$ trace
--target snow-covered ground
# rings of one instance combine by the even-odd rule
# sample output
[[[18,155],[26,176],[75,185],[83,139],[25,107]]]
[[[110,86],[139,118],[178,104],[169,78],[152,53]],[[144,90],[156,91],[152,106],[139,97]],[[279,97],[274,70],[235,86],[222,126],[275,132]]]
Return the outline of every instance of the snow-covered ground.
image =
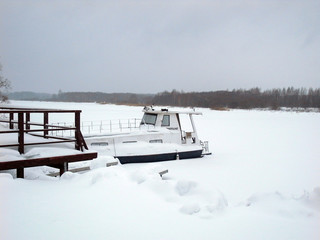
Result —
[[[195,159],[145,164],[135,164],[119,165],[107,168],[101,167],[99,163],[108,160],[107,156],[100,155],[98,159],[92,162],[93,170],[82,174],[66,172],[61,178],[53,178],[45,175],[45,167],[25,169],[25,179],[17,179],[11,176],[14,171],[0,172],[0,239],[157,239],[304,239],[320,239],[320,147],[320,114],[253,110],[214,111],[207,109],[197,109],[203,112],[203,116],[196,116],[195,120],[200,139],[208,140],[213,155]],[[34,107],[73,109],[83,109],[81,116],[83,121],[130,118],[141,118],[141,107],[118,106],[89,103],[56,103],[12,101],[11,105]],[[158,169],[168,169],[169,173],[160,178]],[[8,157],[4,150],[0,148],[0,161]],[[56,116],[49,121],[73,121]],[[38,148],[34,152],[42,150]]]

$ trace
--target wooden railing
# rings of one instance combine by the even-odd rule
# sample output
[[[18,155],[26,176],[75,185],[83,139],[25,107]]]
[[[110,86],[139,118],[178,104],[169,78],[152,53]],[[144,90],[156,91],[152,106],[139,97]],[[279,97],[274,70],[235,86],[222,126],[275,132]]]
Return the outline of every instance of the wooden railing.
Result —
[[[81,132],[80,127],[80,116],[81,110],[68,110],[48,109],[20,108],[0,107],[0,115],[5,116],[5,118],[0,119],[0,122],[7,123],[8,125],[8,130],[0,131],[0,139],[2,134],[12,134],[17,133],[18,135],[17,143],[13,144],[6,144],[0,145],[0,147],[13,147],[17,146],[20,154],[24,154],[24,149],[26,145],[32,145],[47,144],[69,142],[75,142],[75,149],[83,151],[83,148],[88,149]],[[49,125],[49,117],[51,113],[70,113],[74,114],[74,127],[68,127],[53,125]],[[51,131],[65,131],[70,130],[74,131],[74,138],[67,138],[51,136],[48,133]],[[25,142],[25,134],[29,134],[31,135],[48,139],[55,139],[55,141],[45,141],[29,142]],[[39,114],[43,114],[43,123],[38,123],[30,122],[31,117],[30,116],[35,113]],[[37,126],[43,128],[35,129],[30,126]],[[35,134],[38,132],[42,132],[42,134]]]

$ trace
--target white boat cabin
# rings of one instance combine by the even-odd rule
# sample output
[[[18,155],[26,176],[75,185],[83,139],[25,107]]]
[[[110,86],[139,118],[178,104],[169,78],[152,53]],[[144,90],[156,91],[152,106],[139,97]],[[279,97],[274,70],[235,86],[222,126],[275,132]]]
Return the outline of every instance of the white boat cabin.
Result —
[[[151,107],[145,107],[143,110],[144,114],[142,120],[140,124],[140,130],[145,128],[150,129],[152,128],[160,130],[161,128],[169,130],[174,133],[175,131],[180,133],[180,139],[182,144],[199,144],[199,140],[193,118],[193,115],[202,115],[202,112],[190,111],[170,111],[166,108],[160,109],[161,110],[156,110]],[[181,115],[188,115],[190,122],[190,126],[188,129],[188,131],[183,129]]]

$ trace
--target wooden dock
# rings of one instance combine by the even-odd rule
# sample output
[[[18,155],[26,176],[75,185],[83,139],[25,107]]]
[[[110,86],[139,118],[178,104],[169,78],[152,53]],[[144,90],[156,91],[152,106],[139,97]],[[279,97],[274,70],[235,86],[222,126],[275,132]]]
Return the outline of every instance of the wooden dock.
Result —
[[[79,150],[78,154],[58,156],[53,156],[41,158],[22,159],[11,161],[0,161],[0,170],[17,169],[17,177],[22,178],[24,177],[24,168],[29,167],[43,166],[46,165],[60,169],[60,175],[67,171],[69,162],[85,161],[97,158],[97,152],[83,152],[84,149],[88,150],[87,146],[80,129],[80,116],[81,110],[70,110],[48,109],[21,108],[0,107],[0,114],[7,115],[7,119],[0,119],[0,122],[7,123],[8,125],[8,130],[0,131],[0,138],[2,134],[17,134],[17,142],[13,144],[4,144],[0,145],[0,148],[17,148],[20,154],[24,154],[26,144],[27,145],[54,144],[68,142],[75,142],[75,149]],[[49,123],[49,119],[50,113],[74,114],[74,127],[67,127],[51,125]],[[67,138],[52,136],[48,134],[51,131],[74,131],[74,138]],[[43,123],[38,123],[30,122],[30,116],[33,114],[39,114],[43,114]],[[47,139],[47,141],[45,141],[25,142],[25,134]],[[34,134],[38,132],[43,134]],[[53,141],[48,141],[49,139],[53,139]],[[36,126],[36,128],[32,128],[32,126]]]
[[[70,155],[55,156],[49,157],[39,158],[35,158],[19,160],[0,162],[0,170],[18,169],[17,170],[17,177],[20,178],[24,178],[24,168],[28,167],[47,166],[48,166],[60,169],[60,177],[64,172],[68,171],[68,163],[73,162],[84,161],[91,160],[97,158],[97,153],[95,152],[91,152],[87,153],[82,153]]]
[[[80,116],[81,110],[70,110],[48,109],[21,108],[0,107],[0,114],[8,115],[8,119],[0,119],[0,122],[7,123],[9,127],[8,131],[0,131],[0,137],[2,133],[3,134],[9,134],[18,133],[18,138],[16,144],[8,144],[0,145],[0,147],[17,147],[20,154],[24,154],[24,147],[27,145],[34,145],[45,144],[69,142],[75,142],[75,148],[78,150],[88,149],[82,135],[80,128]],[[49,125],[49,118],[51,113],[70,114],[74,114],[74,127],[68,127],[53,125]],[[29,134],[35,136],[48,139],[54,139],[54,141],[48,141],[44,142],[40,141],[31,143],[26,143],[24,139],[25,134]],[[49,135],[49,132],[53,132],[56,131],[74,131],[74,139],[69,138],[59,137]],[[39,114],[43,114],[43,123],[38,123],[30,122],[31,116],[33,114]],[[39,128],[32,128],[32,126],[41,127],[43,128]],[[38,135],[37,132],[43,133]]]

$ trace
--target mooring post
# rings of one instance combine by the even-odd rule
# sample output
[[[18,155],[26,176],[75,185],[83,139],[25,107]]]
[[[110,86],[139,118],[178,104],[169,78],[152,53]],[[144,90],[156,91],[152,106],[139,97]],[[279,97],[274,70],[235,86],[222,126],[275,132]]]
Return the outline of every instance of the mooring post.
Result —
[[[9,128],[12,129],[14,128],[14,125],[12,121],[14,120],[14,113],[10,113],[9,120]]]
[[[18,135],[18,139],[19,145],[18,150],[20,154],[24,154],[24,124],[23,120],[24,120],[23,112],[19,112],[18,115],[18,128],[19,130]]]
[[[48,124],[48,119],[49,121],[48,117],[49,119],[48,112],[44,112],[44,116],[43,120],[44,128],[45,129],[48,129],[48,125],[47,127]],[[48,134],[48,131],[45,130],[44,133],[44,134],[45,139]]]

